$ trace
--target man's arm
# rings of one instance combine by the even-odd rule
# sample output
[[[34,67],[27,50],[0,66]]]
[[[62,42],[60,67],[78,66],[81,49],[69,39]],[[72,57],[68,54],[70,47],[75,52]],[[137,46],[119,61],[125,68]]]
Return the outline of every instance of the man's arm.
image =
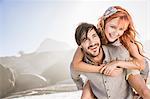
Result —
[[[82,73],[78,71],[75,71],[70,64],[70,70],[71,76],[78,89],[78,90],[82,90],[83,88],[84,83],[81,77],[80,76]]]

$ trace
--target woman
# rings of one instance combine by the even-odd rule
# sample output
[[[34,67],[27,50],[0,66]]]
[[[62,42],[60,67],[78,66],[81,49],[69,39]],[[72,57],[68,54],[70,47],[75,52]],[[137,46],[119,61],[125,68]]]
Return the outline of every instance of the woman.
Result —
[[[128,69],[127,78],[127,79],[129,83],[138,93],[144,99],[150,99],[150,91],[146,85],[143,78],[141,77],[140,72],[142,70],[145,68],[145,62],[143,54],[142,47],[140,46],[141,44],[135,40],[136,32],[133,24],[132,19],[128,12],[124,9],[118,6],[114,6],[109,8],[105,11],[105,12],[98,23],[98,29],[102,36],[102,44],[106,45],[109,44],[113,44],[119,42],[128,50],[132,59],[131,61],[113,61],[107,64],[101,68],[101,66],[92,66],[89,64],[84,63],[82,60],[84,55],[83,54],[80,48],[78,48],[74,56],[72,63],[73,68],[76,70],[86,72],[96,72],[103,73],[106,75],[111,75],[111,72],[116,68],[119,66],[119,67]],[[90,88],[89,87],[85,87],[85,90],[83,90],[83,96],[87,94]]]

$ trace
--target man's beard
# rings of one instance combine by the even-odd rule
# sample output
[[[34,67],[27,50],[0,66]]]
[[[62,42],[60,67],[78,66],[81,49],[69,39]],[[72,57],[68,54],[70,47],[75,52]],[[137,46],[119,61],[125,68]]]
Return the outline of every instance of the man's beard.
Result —
[[[94,58],[98,56],[100,54],[94,55],[90,53],[86,53],[87,56]]]
[[[101,49],[100,47],[97,55],[95,55],[91,53],[85,52],[86,55],[92,58],[94,58],[98,56],[100,53],[100,49]]]

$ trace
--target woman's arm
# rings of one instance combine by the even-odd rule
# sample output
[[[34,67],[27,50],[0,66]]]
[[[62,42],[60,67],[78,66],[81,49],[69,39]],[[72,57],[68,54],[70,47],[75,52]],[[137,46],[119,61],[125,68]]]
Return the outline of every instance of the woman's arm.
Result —
[[[119,60],[117,61],[113,61],[107,64],[106,63],[106,67],[109,67],[114,68],[114,69],[118,67],[121,68],[132,69],[130,70],[135,69],[141,70],[142,69],[141,65],[140,65],[136,62],[139,60],[135,59],[132,59],[134,60],[126,61],[119,61]]]
[[[129,49],[128,50],[130,54],[130,55],[133,59],[129,61],[120,61],[116,62],[119,67],[130,69],[134,69],[143,70],[145,66],[143,65],[145,65],[144,62],[144,57],[141,55],[139,54],[142,53],[141,47],[140,49],[135,43],[130,42],[129,45]]]
[[[96,66],[89,64],[88,64],[84,62],[83,61],[84,54],[81,49],[81,48],[78,47],[74,55],[71,65],[73,66],[74,70],[85,72],[99,72],[99,70],[100,70],[102,66]]]
[[[142,48],[140,48],[140,46],[138,46],[137,44],[133,43],[130,42],[130,44],[129,44],[129,53],[130,53],[130,55],[133,57],[133,63],[137,65],[137,68],[139,68],[140,70],[143,70],[145,67],[144,57],[141,54],[143,54],[143,51]],[[140,53],[142,53],[140,54]]]
[[[129,61],[113,61],[105,65],[107,66],[103,68],[105,69],[101,69],[104,71],[100,71],[107,75],[110,75],[113,70],[118,67],[129,69],[134,69],[143,70],[145,66],[143,65],[145,65],[144,62],[144,57],[141,55],[140,54],[142,51],[143,50],[138,49],[137,45],[133,43],[130,42],[129,45],[129,52],[131,56],[133,59]],[[140,53],[139,52],[140,50]]]
[[[100,73],[102,73],[106,75],[109,75],[113,73],[115,69],[116,70],[117,68],[121,68],[132,69],[140,69],[136,67],[138,66],[131,61],[126,62],[128,61],[113,61],[111,62],[106,64],[100,71]]]
[[[80,48],[78,47],[76,51],[71,64],[73,64],[70,66],[73,66],[74,70],[85,72],[94,72],[101,73],[100,70],[106,65],[102,64],[101,66],[96,66],[89,64],[86,63],[82,61],[84,56],[84,54]],[[122,73],[122,69],[117,69],[119,68],[115,69],[114,68],[114,72],[113,70],[109,75],[110,76],[116,76],[121,74]]]

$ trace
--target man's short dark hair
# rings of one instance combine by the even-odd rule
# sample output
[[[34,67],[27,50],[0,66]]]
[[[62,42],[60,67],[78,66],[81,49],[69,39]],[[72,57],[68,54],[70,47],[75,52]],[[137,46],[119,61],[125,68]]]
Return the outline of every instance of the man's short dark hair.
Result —
[[[89,31],[90,30],[94,29],[98,35],[101,33],[98,33],[97,29],[93,24],[85,23],[81,23],[81,25],[80,23],[76,29],[75,33],[75,37],[76,43],[80,46],[83,40],[82,38],[84,37],[87,38],[87,34]]]

